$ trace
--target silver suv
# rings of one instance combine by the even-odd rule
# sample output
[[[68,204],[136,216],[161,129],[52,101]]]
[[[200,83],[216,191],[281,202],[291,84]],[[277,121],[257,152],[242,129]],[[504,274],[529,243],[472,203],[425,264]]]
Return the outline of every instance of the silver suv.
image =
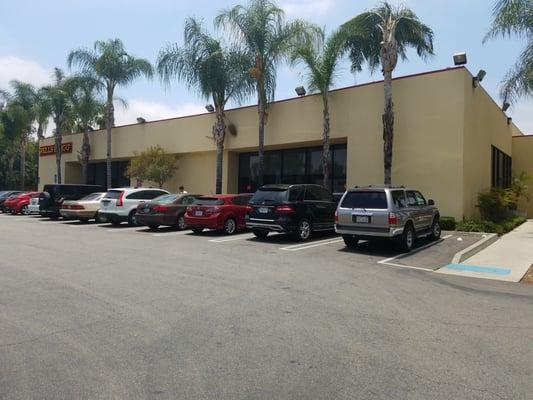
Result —
[[[347,247],[356,247],[360,240],[371,240],[381,238],[395,239],[399,244],[404,252],[408,252],[412,249],[416,238],[425,237],[430,237],[434,240],[439,240],[441,233],[440,220],[440,214],[433,200],[426,200],[419,191],[402,187],[382,186],[368,186],[366,187],[356,187],[347,191],[340,200],[335,216],[335,229],[337,233],[341,234]]]

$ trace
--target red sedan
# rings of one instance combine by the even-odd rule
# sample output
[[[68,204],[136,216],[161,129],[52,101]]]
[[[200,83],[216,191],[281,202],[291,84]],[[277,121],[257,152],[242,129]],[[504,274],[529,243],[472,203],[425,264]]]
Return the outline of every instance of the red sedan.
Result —
[[[185,216],[185,224],[190,227],[194,233],[200,233],[205,229],[212,229],[224,232],[229,235],[234,234],[237,230],[246,228],[245,219],[248,203],[253,194],[229,194],[225,195],[204,196],[195,200],[192,205],[188,207]]]
[[[41,192],[27,192],[8,198],[4,203],[4,212],[8,213],[9,212],[14,215],[21,213],[25,215],[29,215],[29,211],[28,206],[32,197],[39,196]]]

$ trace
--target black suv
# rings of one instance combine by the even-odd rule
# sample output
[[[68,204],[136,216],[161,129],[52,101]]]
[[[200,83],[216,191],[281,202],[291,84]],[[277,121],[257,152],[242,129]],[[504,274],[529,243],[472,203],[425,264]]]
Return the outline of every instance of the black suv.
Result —
[[[319,185],[305,184],[281,185],[265,185],[256,192],[250,201],[245,225],[259,238],[265,238],[270,231],[291,233],[298,241],[305,241],[309,239],[313,231],[334,230],[334,214],[337,207],[331,192]]]
[[[49,184],[44,186],[43,191],[39,197],[39,208],[41,216],[49,217],[52,219],[56,219],[60,217],[60,209],[64,200],[78,200],[92,193],[99,192],[104,192],[106,191],[105,187],[95,185],[61,184]]]

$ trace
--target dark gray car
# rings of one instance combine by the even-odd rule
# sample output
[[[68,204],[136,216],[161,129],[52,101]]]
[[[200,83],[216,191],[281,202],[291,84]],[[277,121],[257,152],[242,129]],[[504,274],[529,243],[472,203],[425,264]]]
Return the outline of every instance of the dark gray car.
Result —
[[[408,252],[412,249],[416,238],[429,236],[435,240],[439,239],[441,232],[439,212],[433,200],[426,200],[420,191],[402,187],[380,186],[368,186],[366,187],[356,187],[347,191],[341,199],[337,208],[335,229],[337,233],[341,234],[347,247],[355,247],[360,240],[370,240],[382,238],[393,239],[399,243],[403,251]]]

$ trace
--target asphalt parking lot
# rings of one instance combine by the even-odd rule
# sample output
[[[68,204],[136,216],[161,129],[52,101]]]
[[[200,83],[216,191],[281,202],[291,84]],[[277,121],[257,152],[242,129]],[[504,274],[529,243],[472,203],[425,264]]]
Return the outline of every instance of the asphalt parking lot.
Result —
[[[423,242],[413,254],[403,256],[384,244],[363,243],[357,250],[347,250],[337,235],[321,235],[306,244],[294,243],[285,235],[274,236],[263,242],[246,233],[228,237],[209,232],[201,236],[164,229],[155,233],[145,228],[46,220],[36,217],[0,215],[0,399],[52,398],[183,399],[459,399],[531,399],[533,391],[533,313],[533,288],[529,286],[440,275],[431,272],[451,261],[454,254],[479,239],[477,235],[445,233],[439,243]]]

